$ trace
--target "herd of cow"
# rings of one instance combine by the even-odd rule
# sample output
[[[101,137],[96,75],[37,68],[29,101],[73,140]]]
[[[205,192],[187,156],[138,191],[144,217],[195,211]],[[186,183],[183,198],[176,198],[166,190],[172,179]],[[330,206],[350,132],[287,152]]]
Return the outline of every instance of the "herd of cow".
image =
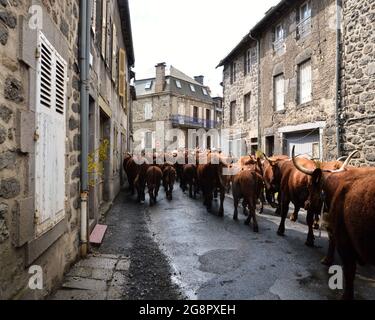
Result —
[[[345,161],[319,162],[304,156],[295,156],[294,149],[292,158],[285,156],[274,156],[270,158],[264,155],[242,157],[237,161],[218,152],[205,151],[183,152],[165,155],[162,159],[174,159],[175,161],[161,165],[156,160],[160,155],[153,155],[153,161],[147,161],[148,157],[127,155],[124,160],[124,167],[132,194],[137,191],[139,202],[145,201],[146,186],[150,196],[150,206],[156,203],[160,187],[163,184],[168,199],[172,201],[173,187],[178,180],[183,191],[188,191],[190,197],[194,198],[201,192],[207,211],[211,211],[214,197],[220,196],[219,216],[224,216],[224,202],[227,191],[232,190],[234,205],[234,219],[238,220],[238,206],[243,199],[244,214],[248,217],[245,224],[249,226],[252,220],[254,233],[259,231],[256,213],[257,203],[261,203],[260,214],[266,201],[273,207],[281,218],[278,235],[283,236],[290,203],[294,204],[295,209],[290,219],[295,222],[298,218],[299,209],[304,208],[307,212],[308,232],[306,246],[314,247],[314,229],[318,228],[322,212],[327,212],[326,224],[329,235],[329,248],[327,256],[323,259],[322,263],[329,266],[334,263],[334,256],[336,249],[342,260],[345,282],[345,288],[343,299],[354,299],[354,285],[357,263],[375,265],[375,168],[369,167],[358,168],[350,166],[350,162],[357,152],[353,152]]]

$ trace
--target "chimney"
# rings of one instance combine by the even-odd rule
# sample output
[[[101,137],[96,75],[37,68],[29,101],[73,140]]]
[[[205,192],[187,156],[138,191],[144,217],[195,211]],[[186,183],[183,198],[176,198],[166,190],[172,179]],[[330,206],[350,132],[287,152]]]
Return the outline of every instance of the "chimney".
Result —
[[[195,81],[196,81],[202,85],[204,85],[204,76],[200,75],[202,76],[196,76],[194,77]]]
[[[156,68],[156,73],[155,92],[158,93],[163,92],[164,90],[166,78],[166,63],[162,62],[164,63],[160,63],[155,66]]]

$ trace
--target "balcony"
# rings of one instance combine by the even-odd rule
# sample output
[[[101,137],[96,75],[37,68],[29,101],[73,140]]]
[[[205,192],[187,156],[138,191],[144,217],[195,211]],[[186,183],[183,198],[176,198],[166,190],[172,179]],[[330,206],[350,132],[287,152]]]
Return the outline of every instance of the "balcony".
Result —
[[[172,123],[174,127],[196,128],[213,129],[217,127],[217,123],[216,121],[197,118],[179,115],[172,115],[171,118]]]
[[[312,21],[310,16],[302,21],[297,25],[297,39],[301,39],[305,37],[311,33],[312,29]]]

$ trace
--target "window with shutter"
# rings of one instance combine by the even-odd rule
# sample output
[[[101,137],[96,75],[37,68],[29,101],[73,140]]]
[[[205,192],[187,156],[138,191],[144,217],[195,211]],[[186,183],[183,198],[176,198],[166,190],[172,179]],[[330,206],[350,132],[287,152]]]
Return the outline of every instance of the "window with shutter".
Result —
[[[117,70],[117,32],[115,24],[113,24],[112,29],[112,79],[115,84],[116,82],[116,78],[118,73]]]
[[[284,110],[285,104],[285,91],[284,76],[285,75],[281,74],[279,75],[274,77],[274,103],[276,111],[280,111]]]
[[[310,59],[299,65],[298,70],[298,100],[299,104],[309,103],[312,99],[312,72],[311,59]]]
[[[150,103],[146,103],[144,107],[145,109],[145,118],[146,122],[148,120],[152,120],[153,116],[152,104]]]
[[[110,14],[109,7],[109,3],[108,1],[107,14],[107,29],[106,27],[107,33],[106,54],[106,63],[107,67],[111,70],[112,58],[112,20]]]
[[[119,96],[124,97],[125,99],[126,91],[126,54],[125,50],[121,48],[119,51]]]
[[[106,52],[107,34],[107,0],[102,0],[102,23],[101,40],[101,52],[103,59],[106,59]]]
[[[36,125],[38,136],[36,143],[35,160],[35,204],[36,212],[37,232],[36,236],[38,237],[48,231],[61,221],[65,215],[65,150],[66,128],[66,119],[65,115],[67,72],[67,63],[57,52],[41,31],[39,34],[38,47],[40,54],[37,67],[37,77],[36,82],[37,86],[36,109]]]

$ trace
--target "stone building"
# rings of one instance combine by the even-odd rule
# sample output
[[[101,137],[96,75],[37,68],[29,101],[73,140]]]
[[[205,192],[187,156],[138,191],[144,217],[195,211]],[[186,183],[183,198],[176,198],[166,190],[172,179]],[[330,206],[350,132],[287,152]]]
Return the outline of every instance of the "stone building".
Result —
[[[258,46],[256,40],[246,35],[236,47],[230,52],[226,58],[221,61],[218,67],[224,66],[223,77],[223,89],[224,93],[223,104],[223,112],[222,127],[231,131],[229,135],[230,152],[238,156],[241,154],[251,153],[258,149],[258,105],[259,89]]]
[[[356,149],[361,151],[361,156],[357,161],[357,165],[375,165],[375,31],[375,2],[370,0],[345,0],[343,3],[343,50],[342,73],[342,103],[340,113],[340,137],[342,144],[342,152],[346,154]]]
[[[160,144],[165,142],[166,134],[168,130],[179,129],[183,134],[176,133],[174,137],[167,137],[170,141],[174,143],[174,149],[183,148],[188,147],[188,130],[194,130],[205,129],[206,131],[216,128],[216,124],[214,118],[214,105],[211,97],[209,88],[204,85],[204,80],[203,76],[191,78],[172,66],[167,70],[165,63],[161,63],[156,66],[156,76],[149,79],[136,80],[135,84],[137,100],[133,105],[133,129],[136,134],[135,139],[135,147],[138,151],[146,149],[165,149],[169,146]],[[194,139],[202,148],[208,148],[215,147],[218,142],[217,138],[210,135],[202,135],[201,143],[198,136]],[[163,124],[164,131],[157,130],[157,125]]]
[[[336,10],[335,1],[320,0],[316,1],[297,1],[293,2],[283,1],[268,11],[265,16],[221,63],[224,67],[225,123],[229,122],[234,118],[242,123],[246,108],[246,94],[251,91],[254,95],[251,120],[248,124],[247,133],[252,145],[259,139],[257,146],[269,154],[277,153],[290,154],[294,144],[298,153],[305,153],[317,158],[333,158],[337,155],[335,106],[336,107],[335,83],[336,71],[336,30],[335,26]],[[248,64],[253,62],[254,66],[250,74],[246,73]],[[256,53],[256,46],[259,51],[259,58]],[[250,54],[251,46],[255,53]],[[237,108],[238,100],[242,103]],[[259,100],[256,94],[260,94]],[[252,88],[248,87],[251,82]]]
[[[301,153],[325,160],[334,159],[357,148],[362,151],[360,163],[373,163],[374,153],[371,136],[373,128],[373,103],[374,99],[373,74],[374,49],[371,40],[374,24],[373,13],[374,5],[366,1],[342,1],[328,0],[302,1],[282,1],[268,11],[263,19],[254,26],[251,30],[220,64],[224,69],[224,123],[226,128],[233,128],[234,123],[244,123],[247,91],[258,92],[260,96],[254,104],[253,117],[258,118],[242,128],[244,138],[254,144],[258,135],[258,147],[268,154],[290,154],[293,146]],[[248,56],[254,57],[254,71],[250,76],[247,72]],[[259,50],[259,56],[247,52],[256,46]],[[257,91],[256,83],[260,84]]]
[[[215,112],[214,119],[215,123],[216,121],[216,126],[219,130],[220,129],[222,128],[223,118],[223,98],[221,97],[213,97],[214,107]]]
[[[38,299],[46,296],[59,284],[64,274],[79,257],[81,222],[81,190],[81,151],[81,88],[85,85],[81,81],[80,63],[79,30],[81,10],[79,1],[28,0],[24,1],[0,1],[0,48],[1,60],[0,91],[0,299]],[[127,1],[108,1],[108,15],[106,21],[113,21],[117,31],[117,37],[104,42],[116,56],[108,55],[114,62],[121,50],[125,50],[125,66],[118,71],[102,65],[97,53],[97,41],[92,44],[92,69],[90,74],[95,85],[90,85],[92,130],[90,134],[93,151],[98,145],[99,137],[98,128],[102,128],[109,141],[108,161],[112,165],[105,165],[105,172],[108,176],[108,201],[112,199],[119,188],[118,166],[114,164],[117,154],[121,152],[121,134],[127,135],[127,113],[129,109],[129,69],[133,63],[130,22]],[[32,290],[29,285],[30,273],[35,271],[42,270],[43,280],[43,290]],[[110,105],[105,111],[112,117],[116,117],[116,121],[108,121],[106,127],[99,125],[100,105]],[[91,219],[96,220],[97,203],[93,200],[89,209]],[[92,36],[97,35],[95,15],[93,6]],[[105,32],[112,30],[113,24],[101,23]],[[121,81],[108,81],[117,74]],[[88,1],[99,6],[102,1]],[[117,127],[118,140],[114,139]]]

